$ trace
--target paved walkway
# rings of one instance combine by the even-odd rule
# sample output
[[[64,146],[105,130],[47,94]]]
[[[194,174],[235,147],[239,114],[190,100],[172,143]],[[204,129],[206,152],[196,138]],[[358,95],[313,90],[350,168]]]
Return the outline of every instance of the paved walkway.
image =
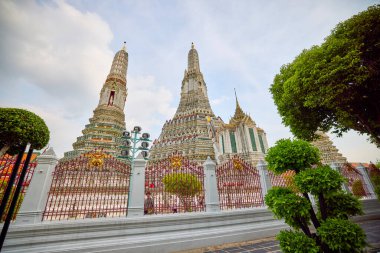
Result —
[[[234,244],[222,245],[187,251],[190,253],[198,253],[202,252],[207,253],[270,253],[280,253],[281,251],[279,246],[279,242],[273,238],[268,238],[249,242],[236,243]],[[380,252],[380,220],[368,220],[357,223],[365,230],[367,237],[367,241],[370,245],[368,252],[375,253]]]

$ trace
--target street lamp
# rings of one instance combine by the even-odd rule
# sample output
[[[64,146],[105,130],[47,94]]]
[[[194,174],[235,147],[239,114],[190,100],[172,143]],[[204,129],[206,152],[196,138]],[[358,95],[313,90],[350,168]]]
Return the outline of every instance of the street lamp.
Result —
[[[130,172],[131,178],[134,172],[134,160],[137,152],[141,151],[142,156],[146,161],[149,154],[148,152],[149,142],[151,142],[149,133],[140,133],[142,129],[140,126],[135,126],[131,132],[125,131],[123,132],[123,136],[121,137],[122,145],[120,146],[121,150],[120,156],[117,158],[125,159],[130,161],[131,167],[131,174]],[[130,177],[129,183],[128,204],[129,207],[129,204],[131,196],[131,192],[133,192],[132,188],[133,186],[132,181]],[[137,143],[141,142],[141,145],[137,147]]]
[[[127,131],[123,131],[123,136],[121,137],[123,144],[119,147],[122,149],[120,154],[121,155],[117,157],[120,158],[130,160],[131,164],[133,170],[133,162],[135,158],[136,153],[140,150],[142,155],[145,160],[149,160],[147,158],[149,154],[148,152],[149,142],[151,142],[149,133],[140,133],[142,129],[141,128],[140,126],[135,126],[131,132]],[[141,145],[138,147],[136,147],[137,142],[138,143],[141,142]],[[141,134],[141,137],[137,136]]]

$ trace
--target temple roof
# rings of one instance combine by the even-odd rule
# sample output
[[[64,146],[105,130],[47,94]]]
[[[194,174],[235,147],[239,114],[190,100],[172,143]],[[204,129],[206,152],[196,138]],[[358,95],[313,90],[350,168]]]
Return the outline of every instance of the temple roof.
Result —
[[[241,123],[244,123],[250,125],[256,125],[255,123],[250,116],[245,113],[244,112],[240,106],[236,93],[236,89],[235,91],[236,105],[234,116],[230,119],[229,123],[224,125],[227,128],[234,128]]]

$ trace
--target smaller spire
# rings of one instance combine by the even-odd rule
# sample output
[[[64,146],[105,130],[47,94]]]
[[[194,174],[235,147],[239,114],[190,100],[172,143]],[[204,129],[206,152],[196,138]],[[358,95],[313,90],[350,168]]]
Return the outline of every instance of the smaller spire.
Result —
[[[126,41],[124,41],[123,45],[121,50],[127,51],[126,50]]]

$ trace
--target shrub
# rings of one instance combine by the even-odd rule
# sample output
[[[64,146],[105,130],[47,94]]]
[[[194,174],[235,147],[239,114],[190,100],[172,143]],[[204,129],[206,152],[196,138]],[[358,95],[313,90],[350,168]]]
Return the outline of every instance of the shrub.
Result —
[[[326,209],[327,213],[327,217],[333,217],[346,219],[350,216],[359,215],[363,214],[362,205],[358,198],[349,193],[341,192],[343,191],[339,191],[325,195]],[[320,218],[320,209],[318,215]]]
[[[319,253],[320,251],[319,246],[317,246],[315,240],[312,239],[308,237],[304,234],[303,233],[289,230],[282,230],[276,237],[276,239],[280,241],[280,245],[281,249],[284,253],[302,253],[306,252],[311,253]]]
[[[352,186],[352,191],[355,196],[359,197],[366,196],[366,194],[362,183],[361,180],[358,180],[354,181],[354,182]]]
[[[318,234],[323,242],[332,250],[338,252],[345,252],[349,253],[354,252],[360,252],[366,245],[365,240],[366,236],[363,230],[356,224],[348,220],[337,219],[335,218],[331,218],[322,223],[320,227],[317,230]]]

